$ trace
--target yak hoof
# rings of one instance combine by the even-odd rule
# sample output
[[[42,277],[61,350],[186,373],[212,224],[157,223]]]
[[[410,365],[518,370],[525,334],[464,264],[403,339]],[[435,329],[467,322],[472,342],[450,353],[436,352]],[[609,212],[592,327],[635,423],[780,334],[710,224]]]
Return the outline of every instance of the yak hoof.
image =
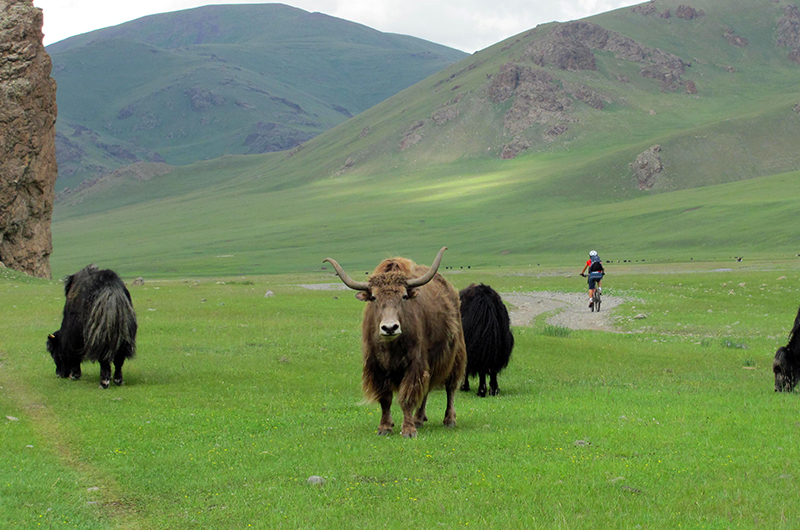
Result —
[[[71,374],[69,377],[71,380],[76,381],[80,380],[81,376],[80,374],[76,375],[75,374]]]
[[[490,391],[490,395],[492,396],[496,396],[499,395],[499,388],[497,389],[493,389]]]
[[[117,386],[121,386],[123,384],[123,380],[122,378],[116,379],[116,377],[113,381]]]
[[[392,429],[393,428],[390,427],[386,428],[379,428],[377,432],[379,436],[386,436],[392,433]]]
[[[106,380],[101,380],[100,383],[100,387],[103,389],[108,389],[110,386],[110,381]]]
[[[417,431],[415,430],[409,430],[407,431],[402,433],[402,436],[405,438],[416,438],[417,436]]]
[[[469,383],[465,381],[465,383],[460,387],[460,391],[467,392],[471,391],[470,390],[470,386]]]
[[[486,396],[487,395],[485,390],[479,390],[476,394],[477,397],[485,398]]]

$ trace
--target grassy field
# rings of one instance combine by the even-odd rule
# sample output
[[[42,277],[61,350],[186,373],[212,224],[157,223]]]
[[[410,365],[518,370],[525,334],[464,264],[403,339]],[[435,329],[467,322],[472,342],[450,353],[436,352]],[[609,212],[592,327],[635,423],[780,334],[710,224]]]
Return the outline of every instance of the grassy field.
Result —
[[[612,315],[621,334],[573,331],[548,326],[543,315],[531,327],[515,328],[516,345],[510,366],[500,377],[501,396],[483,399],[462,392],[457,396],[458,428],[443,428],[444,395],[435,391],[428,406],[431,420],[414,440],[376,436],[379,406],[360,404],[359,322],[363,304],[346,291],[307,290],[300,284],[336,282],[329,273],[150,281],[131,290],[140,324],[138,358],[125,365],[125,386],[99,390],[99,366],[86,364],[81,382],[58,380],[44,346],[46,334],[59,327],[63,296],[61,282],[31,279],[5,270],[0,275],[0,428],[4,449],[0,458],[0,525],[4,528],[329,528],[362,527],[651,528],[797,528],[800,523],[798,397],[774,393],[770,362],[797,312],[799,265],[795,261],[608,265],[606,292],[628,300]],[[504,292],[541,290],[579,292],[586,286],[571,265],[537,270],[501,268],[443,272],[459,288],[480,280]],[[308,485],[311,475],[325,477],[324,486]]]

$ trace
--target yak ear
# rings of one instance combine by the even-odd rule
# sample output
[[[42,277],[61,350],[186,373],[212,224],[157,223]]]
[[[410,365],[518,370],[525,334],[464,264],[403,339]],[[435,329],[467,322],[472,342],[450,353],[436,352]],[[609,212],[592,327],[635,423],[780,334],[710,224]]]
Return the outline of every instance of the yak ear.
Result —
[[[355,295],[357,299],[358,299],[365,302],[373,301],[374,297],[372,296],[371,292],[367,291],[360,291]]]

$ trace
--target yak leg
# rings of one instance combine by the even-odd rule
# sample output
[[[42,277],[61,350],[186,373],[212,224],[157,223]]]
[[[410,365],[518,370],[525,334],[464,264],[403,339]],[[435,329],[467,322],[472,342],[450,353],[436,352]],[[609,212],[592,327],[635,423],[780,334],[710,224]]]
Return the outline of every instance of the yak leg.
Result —
[[[390,390],[389,393],[382,396],[381,395],[380,402],[382,413],[380,424],[378,430],[378,435],[387,435],[392,433],[392,429],[394,425],[391,414],[392,394]]]
[[[456,427],[456,415],[454,407],[454,398],[455,392],[458,387],[458,381],[460,377],[455,377],[454,373],[448,381],[447,381],[445,386],[447,399],[446,409],[443,423],[445,427]]]
[[[480,380],[478,389],[477,394],[478,397],[486,397],[487,392],[486,379],[486,372],[480,372],[479,375]]]
[[[468,392],[470,391],[470,388],[469,377],[465,374],[463,383],[460,388],[461,391]]]
[[[428,420],[426,413],[427,395],[423,399],[422,403],[417,411],[415,419],[415,425],[418,429],[423,426],[424,422]]]
[[[114,360],[114,373],[113,380],[116,385],[123,385],[123,380],[122,369],[125,359],[124,354],[118,354]]]
[[[82,374],[81,369],[80,361],[78,361],[71,367],[69,371],[69,375],[70,379],[75,380],[80,380]]]
[[[420,370],[410,369],[406,374],[401,383],[398,396],[401,408],[404,416],[401,433],[404,437],[411,438],[416,437],[417,433],[416,426],[416,413],[424,405],[428,392],[428,388],[430,377],[430,373],[426,370]]]
[[[497,380],[497,371],[491,371],[489,375],[490,375],[490,396],[496,396],[499,392],[499,388]]]
[[[101,368],[100,375],[100,384],[101,388],[105,389],[109,388],[110,384],[111,374],[111,365],[110,361],[106,360],[101,360],[100,363]]]

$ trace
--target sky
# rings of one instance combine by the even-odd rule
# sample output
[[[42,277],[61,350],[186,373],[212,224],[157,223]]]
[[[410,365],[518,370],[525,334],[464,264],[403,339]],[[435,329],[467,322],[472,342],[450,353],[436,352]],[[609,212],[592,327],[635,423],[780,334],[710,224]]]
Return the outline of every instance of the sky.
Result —
[[[547,22],[573,20],[646,1],[644,0],[387,0],[288,0],[282,3],[312,12],[319,12],[368,26],[379,31],[409,35],[455,48],[470,53],[480,50],[511,36]],[[44,44],[48,45],[72,36],[115,25],[153,14],[176,11],[213,4],[269,3],[262,1],[234,0],[203,1],[199,0],[33,0],[34,6],[42,8],[44,15]]]

